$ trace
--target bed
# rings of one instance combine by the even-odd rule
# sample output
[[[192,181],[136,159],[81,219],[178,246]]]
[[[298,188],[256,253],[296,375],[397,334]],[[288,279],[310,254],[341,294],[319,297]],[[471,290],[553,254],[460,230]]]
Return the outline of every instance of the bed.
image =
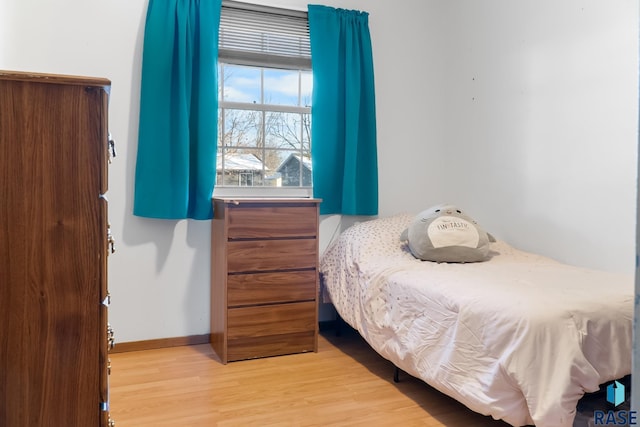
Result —
[[[569,266],[545,257],[519,250],[500,240],[491,243],[491,258],[486,262],[459,264],[422,261],[414,258],[399,237],[414,217],[410,214],[400,214],[357,224],[344,231],[327,249],[321,258],[320,271],[323,291],[343,320],[359,332],[374,350],[403,370],[462,403],[474,411],[500,419],[514,426],[572,427],[578,401],[584,394],[597,391],[601,384],[631,374],[633,304],[634,288],[632,276]]]

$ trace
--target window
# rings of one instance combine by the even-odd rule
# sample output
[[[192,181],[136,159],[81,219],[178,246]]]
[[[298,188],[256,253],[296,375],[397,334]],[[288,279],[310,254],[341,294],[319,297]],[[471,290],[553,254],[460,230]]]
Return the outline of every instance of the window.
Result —
[[[311,106],[312,80],[307,18],[306,13],[234,2],[223,2],[219,38],[219,106],[217,176],[216,187],[251,187],[258,189],[298,189],[311,187]]]
[[[253,184],[253,174],[254,173],[251,172],[247,173],[241,173],[240,176],[240,181],[239,185],[242,186],[252,186]]]

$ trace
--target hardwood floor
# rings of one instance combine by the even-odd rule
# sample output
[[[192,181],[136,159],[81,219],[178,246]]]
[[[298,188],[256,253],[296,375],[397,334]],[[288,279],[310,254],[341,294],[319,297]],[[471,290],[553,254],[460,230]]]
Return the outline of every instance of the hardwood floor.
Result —
[[[209,344],[112,354],[111,395],[111,414],[118,427],[287,426],[350,426],[505,427],[509,425],[477,414],[407,374],[401,374],[399,383],[393,383],[393,365],[378,355],[354,332],[347,331],[337,338],[331,330],[319,337],[319,352],[234,362],[224,365],[217,361]]]

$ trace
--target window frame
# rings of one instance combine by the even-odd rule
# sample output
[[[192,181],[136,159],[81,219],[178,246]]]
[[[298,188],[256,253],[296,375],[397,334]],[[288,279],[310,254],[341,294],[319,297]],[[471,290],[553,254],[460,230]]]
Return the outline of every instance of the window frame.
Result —
[[[264,70],[271,69],[311,72],[310,47],[308,53],[308,57],[294,57],[277,54],[252,51],[236,50],[222,48],[222,41],[219,53],[219,66],[237,66],[256,67],[261,69],[261,103],[249,103],[224,100],[224,82],[222,76],[219,76],[221,89],[218,100],[218,115],[222,118],[218,135],[224,134],[224,111],[229,109],[257,111],[262,114],[263,119],[261,124],[264,136],[265,123],[263,118],[270,112],[279,113],[308,114],[311,120],[311,106],[305,106],[277,105],[264,103]],[[236,197],[240,196],[255,197],[313,197],[313,191],[312,186],[302,186],[303,182],[302,172],[299,180],[300,186],[265,186],[266,176],[263,168],[263,178],[260,186],[240,186],[226,185],[222,182],[216,182],[214,189],[214,197]],[[289,21],[292,16],[299,21],[304,18],[308,38],[308,20],[306,12],[291,10],[226,0],[222,3],[223,15],[226,7],[234,13],[248,11],[268,20],[273,18],[284,17]],[[310,159],[311,149],[311,135],[309,130],[308,141],[304,140],[303,130],[301,122],[300,145],[294,149],[281,149],[265,147],[264,143],[258,149],[263,149],[263,158],[267,150],[296,153],[303,159],[307,144]],[[298,73],[298,104],[302,104],[300,97],[302,93],[302,80]],[[218,153],[224,163],[222,141],[216,141]],[[216,175],[218,170],[216,157]]]

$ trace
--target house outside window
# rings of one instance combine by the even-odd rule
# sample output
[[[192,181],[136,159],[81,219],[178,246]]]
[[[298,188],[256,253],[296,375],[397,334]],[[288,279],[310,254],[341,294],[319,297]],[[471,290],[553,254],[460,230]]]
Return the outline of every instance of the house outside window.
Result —
[[[240,181],[239,185],[242,186],[252,186],[253,184],[253,172],[244,172],[239,175]]]
[[[290,155],[282,162],[277,171],[281,177],[283,186],[303,186],[307,187],[312,185],[311,164],[310,158],[295,153]]]
[[[282,191],[311,189],[311,106],[312,78],[306,13],[238,2],[223,1],[220,27],[219,64],[218,74],[219,88],[218,147],[216,191],[228,189],[234,193],[240,187],[251,187],[258,192],[277,189]]]

